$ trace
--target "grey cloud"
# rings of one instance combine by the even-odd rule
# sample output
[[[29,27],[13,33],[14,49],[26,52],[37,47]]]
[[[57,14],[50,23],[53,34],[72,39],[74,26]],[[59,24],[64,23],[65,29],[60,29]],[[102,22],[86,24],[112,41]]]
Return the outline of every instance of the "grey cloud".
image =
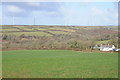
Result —
[[[48,13],[51,12],[49,13],[54,12],[59,12],[59,7],[60,7],[62,3],[54,2],[39,2],[41,3],[35,2],[34,3],[32,2],[27,3],[29,2],[5,2],[3,3],[2,4],[3,8],[2,6],[3,10],[2,8],[3,12],[2,10],[3,14],[4,14],[8,16],[12,16],[14,13],[14,16],[19,17],[23,17],[27,16],[33,11],[47,11]],[[19,7],[20,8],[26,11],[22,12],[17,13],[11,12],[6,9],[6,6],[10,6],[10,5]],[[40,5],[35,5],[35,4],[39,4]]]

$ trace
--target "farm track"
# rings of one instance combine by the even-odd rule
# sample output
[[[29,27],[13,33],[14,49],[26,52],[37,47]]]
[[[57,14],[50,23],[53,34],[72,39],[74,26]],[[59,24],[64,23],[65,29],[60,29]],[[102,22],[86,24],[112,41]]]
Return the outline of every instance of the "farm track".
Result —
[[[68,32],[70,31],[58,30],[49,30],[50,31],[60,31],[64,32]],[[47,30],[47,31],[48,31],[48,30]]]
[[[50,32],[41,30],[35,29],[33,30],[44,32],[54,36],[56,35]]]

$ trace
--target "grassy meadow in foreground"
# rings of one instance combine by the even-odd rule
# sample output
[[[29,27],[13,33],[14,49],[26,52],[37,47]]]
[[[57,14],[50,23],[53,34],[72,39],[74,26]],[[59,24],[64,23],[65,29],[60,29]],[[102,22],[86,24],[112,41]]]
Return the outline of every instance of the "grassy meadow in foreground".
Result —
[[[17,51],[3,51],[3,78],[41,78],[117,78],[118,74],[118,54],[116,53],[89,53],[72,51],[64,50],[19,50]]]

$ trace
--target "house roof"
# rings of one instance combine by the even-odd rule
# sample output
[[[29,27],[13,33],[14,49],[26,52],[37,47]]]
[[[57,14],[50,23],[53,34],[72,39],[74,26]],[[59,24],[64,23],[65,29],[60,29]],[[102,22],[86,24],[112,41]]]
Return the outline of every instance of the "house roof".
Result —
[[[113,45],[101,45],[102,48],[115,48],[115,46]]]
[[[103,45],[100,47],[108,48],[112,48],[112,46],[110,45]]]

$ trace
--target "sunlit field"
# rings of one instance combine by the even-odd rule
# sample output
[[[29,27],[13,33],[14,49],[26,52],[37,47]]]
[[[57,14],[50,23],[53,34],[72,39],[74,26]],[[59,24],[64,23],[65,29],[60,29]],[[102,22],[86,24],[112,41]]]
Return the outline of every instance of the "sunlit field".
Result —
[[[97,53],[91,52],[91,53],[71,51],[67,50],[19,50],[17,51],[3,51],[3,78],[117,78],[118,74],[118,53]]]

